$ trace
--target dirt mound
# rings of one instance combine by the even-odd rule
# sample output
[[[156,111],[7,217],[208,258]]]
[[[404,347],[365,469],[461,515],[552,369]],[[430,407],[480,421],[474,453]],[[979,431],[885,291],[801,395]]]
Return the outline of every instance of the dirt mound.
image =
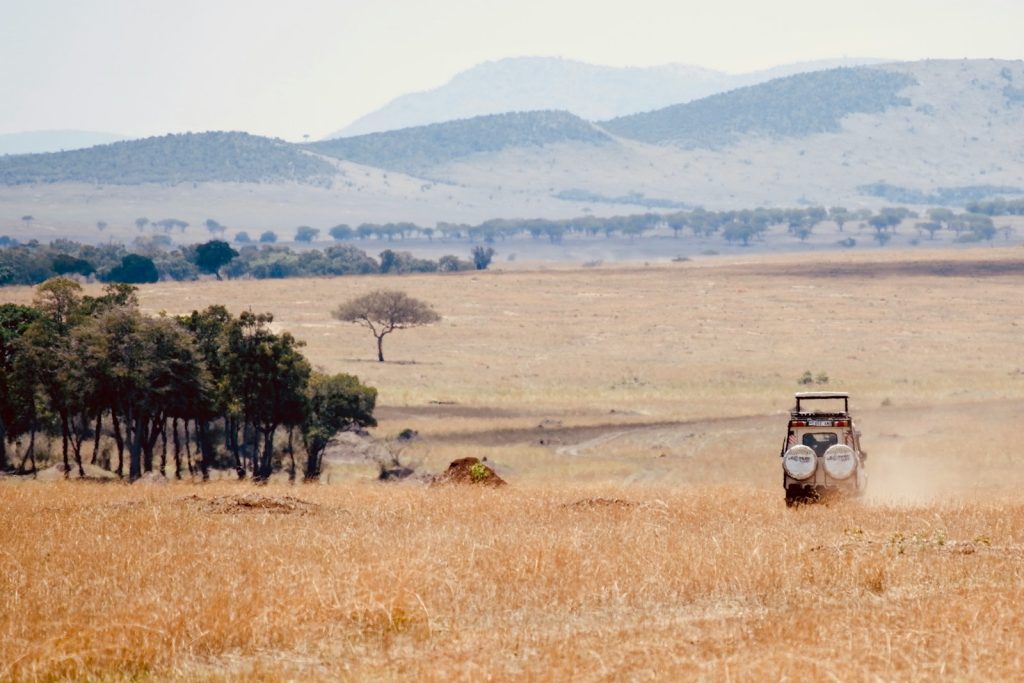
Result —
[[[306,514],[314,512],[319,508],[316,504],[289,496],[268,496],[257,493],[248,493],[243,495],[223,496],[210,499],[201,498],[194,495],[184,499],[187,504],[205,512],[227,514],[258,512],[278,514]]]
[[[489,467],[479,459],[474,457],[461,458],[451,462],[447,470],[433,479],[432,484],[438,485],[443,484],[473,484],[498,487],[508,484],[502,479]]]
[[[565,507],[573,509],[592,509],[597,508],[626,509],[635,507],[636,503],[620,499],[602,498],[591,498],[580,500],[570,504],[566,504]]]

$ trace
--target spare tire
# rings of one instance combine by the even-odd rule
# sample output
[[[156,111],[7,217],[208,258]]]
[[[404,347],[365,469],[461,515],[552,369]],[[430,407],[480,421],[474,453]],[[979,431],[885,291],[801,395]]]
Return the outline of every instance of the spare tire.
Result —
[[[813,476],[817,467],[817,458],[813,449],[807,446],[801,445],[794,445],[786,451],[783,457],[783,467],[785,471],[791,478],[802,481],[807,479]]]
[[[855,452],[851,447],[844,444],[836,444],[828,448],[823,455],[823,462],[826,473],[833,479],[841,480],[846,479],[852,475],[856,469],[857,463]]]

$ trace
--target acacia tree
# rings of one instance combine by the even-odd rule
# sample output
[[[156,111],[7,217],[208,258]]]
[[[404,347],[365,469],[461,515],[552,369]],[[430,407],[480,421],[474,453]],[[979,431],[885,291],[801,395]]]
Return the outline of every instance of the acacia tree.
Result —
[[[211,218],[209,218],[203,223],[212,236],[222,234],[226,231],[227,227],[216,220]]]
[[[384,336],[396,330],[425,325],[439,321],[440,317],[429,304],[416,299],[401,291],[380,289],[369,293],[340,305],[332,314],[337,320],[365,325],[377,340],[378,361],[383,362],[384,358],[382,347]]]

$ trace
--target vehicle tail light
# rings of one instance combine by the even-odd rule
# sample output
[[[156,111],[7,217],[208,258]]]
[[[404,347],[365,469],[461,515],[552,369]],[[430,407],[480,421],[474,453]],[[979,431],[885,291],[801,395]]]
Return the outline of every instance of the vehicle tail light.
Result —
[[[792,427],[806,427],[807,425],[806,421],[792,421],[790,425]]]
[[[846,420],[837,420],[834,422],[834,426],[841,427],[845,427],[849,425],[849,422]]]

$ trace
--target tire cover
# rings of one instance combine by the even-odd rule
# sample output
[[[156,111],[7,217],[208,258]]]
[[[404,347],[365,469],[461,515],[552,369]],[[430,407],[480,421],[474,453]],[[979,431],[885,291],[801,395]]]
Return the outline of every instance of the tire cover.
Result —
[[[807,446],[801,445],[794,445],[786,451],[783,457],[783,466],[786,473],[794,479],[801,480],[805,480],[811,477],[815,473],[817,466],[817,458],[814,450]]]
[[[827,474],[832,478],[841,480],[850,477],[856,469],[857,461],[855,453],[851,447],[844,444],[836,444],[827,449],[823,457],[823,463]]]

